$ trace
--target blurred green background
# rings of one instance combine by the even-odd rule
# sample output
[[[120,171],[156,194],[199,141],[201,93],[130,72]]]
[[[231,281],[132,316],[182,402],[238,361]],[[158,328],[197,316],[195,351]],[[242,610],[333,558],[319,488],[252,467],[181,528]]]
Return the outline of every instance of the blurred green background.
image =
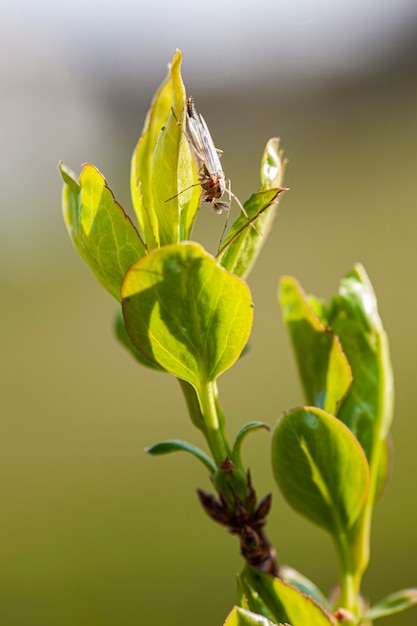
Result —
[[[162,439],[179,438],[202,444],[189,422],[176,380],[139,367],[115,341],[111,327],[118,306],[96,281],[71,246],[61,216],[59,158],[78,172],[85,161],[101,169],[121,204],[129,209],[129,161],[153,94],[176,47],[184,52],[183,78],[224,154],[223,166],[241,200],[257,189],[260,157],[267,138],[278,135],[290,161],[286,183],[292,189],[283,199],[274,231],[249,281],[255,302],[255,320],[250,353],[219,380],[230,438],[242,424],[254,419],[274,423],[282,411],[303,402],[295,368],[276,302],[277,283],[282,274],[296,275],[307,290],[327,298],[336,290],[340,278],[357,261],[364,263],[377,292],[381,314],[390,338],[396,385],[396,411],[393,433],[395,452],[394,472],[386,494],[376,508],[371,565],[364,581],[364,593],[375,602],[391,591],[417,584],[417,454],[417,413],[415,408],[417,287],[416,209],[417,121],[417,11],[414,2],[341,2],[338,9],[325,2],[296,0],[291,7],[263,0],[245,12],[229,2],[200,7],[180,4],[150,7],[124,0],[113,6],[97,2],[57,6],[45,0],[32,5],[22,0],[0,10],[3,34],[0,49],[1,155],[0,266],[1,294],[1,405],[0,624],[6,626],[155,626],[159,624],[213,626],[222,624],[235,599],[235,575],[242,566],[236,539],[202,515],[194,489],[210,487],[204,468],[185,455],[155,459],[147,456],[142,449]],[[301,570],[328,593],[336,580],[336,562],[328,536],[291,512],[273,484],[268,458],[269,436],[261,431],[249,440],[244,451],[260,496],[272,490],[274,501],[268,529],[281,561]],[[225,222],[204,206],[194,235],[214,251]],[[400,626],[416,624],[416,610],[385,621]]]

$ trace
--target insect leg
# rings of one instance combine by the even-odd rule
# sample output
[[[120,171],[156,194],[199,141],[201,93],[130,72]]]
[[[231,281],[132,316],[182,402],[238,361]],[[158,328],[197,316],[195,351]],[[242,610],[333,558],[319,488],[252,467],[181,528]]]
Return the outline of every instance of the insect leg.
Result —
[[[256,227],[254,223],[250,220],[249,216],[244,207],[239,199],[231,190],[231,182],[229,178],[229,187],[228,191],[229,195],[229,198],[233,198],[238,205],[241,211],[245,217],[248,221],[248,225],[255,230],[256,233],[259,234],[259,232]]]
[[[200,183],[196,183],[187,187],[179,192],[173,196],[164,201],[167,202],[168,202],[174,199],[190,189],[194,187],[201,186]]]
[[[229,179],[229,182],[228,187],[226,191],[229,195],[229,206],[225,213],[227,213],[225,222],[224,226],[219,243],[217,253],[219,253],[220,249],[226,233],[228,225],[230,213],[231,191],[231,183]]]

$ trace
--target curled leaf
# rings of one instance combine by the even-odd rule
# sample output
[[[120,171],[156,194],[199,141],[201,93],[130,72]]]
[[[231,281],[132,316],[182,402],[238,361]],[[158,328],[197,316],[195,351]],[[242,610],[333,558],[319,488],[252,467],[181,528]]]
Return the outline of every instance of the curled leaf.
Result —
[[[235,440],[232,451],[232,458],[235,464],[243,467],[241,459],[241,447],[244,440],[248,434],[256,430],[262,429],[271,430],[268,424],[261,422],[254,421],[248,423],[241,428],[237,434]]]
[[[352,382],[352,372],[338,337],[321,321],[313,309],[307,297],[295,279],[286,276],[280,283],[279,298],[285,323],[289,331],[307,404],[321,408],[336,416],[338,409]]]
[[[363,450],[348,428],[334,417],[322,410],[314,407],[306,407],[292,410],[281,417],[274,430],[272,442],[272,461],[275,478],[283,494],[291,506],[312,521],[328,530],[335,536],[345,533],[351,528],[363,509],[369,492],[369,469]]]
[[[280,147],[280,138],[270,138],[267,143],[262,156],[260,176],[261,180],[261,189],[269,189],[282,187],[284,181],[285,171],[288,160],[283,156],[284,152]]]
[[[63,199],[63,212],[68,231],[75,247],[102,284],[120,302],[120,289],[123,278],[128,268],[146,253],[145,247],[137,231],[129,218],[115,199],[102,174],[93,165],[85,165],[78,181],[73,173],[61,163],[60,171],[64,180]]]
[[[216,467],[210,458],[201,450],[199,448],[181,440],[169,440],[171,441],[160,442],[146,449],[147,453],[153,456],[158,456],[180,451],[184,451],[190,453],[204,464],[211,474],[216,473]]]

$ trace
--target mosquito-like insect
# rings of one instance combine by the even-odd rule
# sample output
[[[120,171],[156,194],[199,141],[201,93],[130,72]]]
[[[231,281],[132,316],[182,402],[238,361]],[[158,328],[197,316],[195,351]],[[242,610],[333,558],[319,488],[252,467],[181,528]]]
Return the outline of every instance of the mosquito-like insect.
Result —
[[[187,100],[187,129],[191,147],[199,166],[198,176],[203,192],[202,200],[211,203],[213,209],[216,213],[221,214],[223,210],[228,210],[230,206],[229,202],[219,200],[224,194],[226,190],[226,183],[219,156],[223,153],[216,148],[204,118],[196,111],[193,98],[190,96]]]
[[[203,190],[202,201],[209,202],[216,213],[220,214],[225,210],[229,210],[230,206],[230,202],[220,200],[227,190],[229,198],[233,197],[248,220],[250,220],[243,206],[237,197],[231,190],[230,180],[226,186],[225,176],[220,161],[220,156],[223,152],[216,148],[204,118],[196,111],[193,98],[191,96],[187,99],[186,114],[186,128],[187,132],[186,136],[198,166],[198,174],[199,184]]]

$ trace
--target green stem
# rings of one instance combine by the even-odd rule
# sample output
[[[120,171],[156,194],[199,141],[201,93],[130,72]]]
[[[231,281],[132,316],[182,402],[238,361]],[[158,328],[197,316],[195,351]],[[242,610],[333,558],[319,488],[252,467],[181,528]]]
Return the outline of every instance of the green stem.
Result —
[[[226,438],[223,427],[223,418],[217,413],[216,391],[214,382],[210,382],[201,385],[198,393],[200,401],[200,407],[204,422],[204,432],[215,463],[219,468],[226,458],[231,456],[231,450]]]
[[[359,597],[362,578],[369,562],[370,556],[370,538],[372,521],[378,477],[378,469],[380,462],[383,442],[379,440],[374,447],[371,458],[370,469],[370,475],[371,479],[369,495],[365,506],[360,516],[348,534],[348,541],[350,548],[352,566],[352,570],[354,575],[354,583],[356,595]]]
[[[357,581],[355,575],[349,543],[347,537],[344,533],[340,533],[335,539],[337,551],[339,559],[340,578],[341,592],[337,602],[337,605],[346,609],[357,615],[358,603],[358,597],[357,599],[358,590],[356,585]]]

